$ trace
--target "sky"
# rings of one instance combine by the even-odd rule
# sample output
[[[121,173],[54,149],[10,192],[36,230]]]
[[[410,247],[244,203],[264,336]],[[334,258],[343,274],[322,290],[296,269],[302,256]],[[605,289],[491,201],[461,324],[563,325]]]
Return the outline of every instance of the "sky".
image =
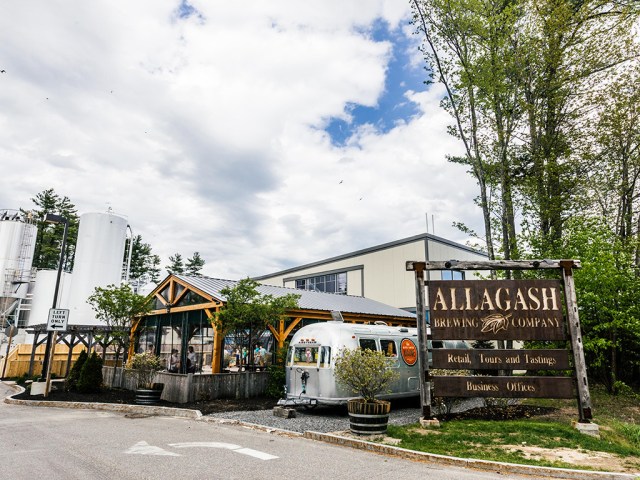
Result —
[[[481,231],[481,213],[473,201],[479,189],[465,167],[447,162],[446,155],[461,154],[461,145],[445,131],[452,119],[438,106],[444,93],[440,85],[425,86],[425,65],[419,51],[420,37],[413,33],[409,0],[224,1],[174,0],[63,0],[30,0],[1,3],[0,7],[0,209],[33,208],[32,197],[49,188],[72,201],[80,214],[110,210],[127,218],[135,235],[140,235],[167,266],[168,256],[177,252],[187,259],[197,250],[206,262],[202,273],[217,278],[235,279],[266,274],[427,232],[431,233],[464,244],[469,238],[451,225],[457,221]]]

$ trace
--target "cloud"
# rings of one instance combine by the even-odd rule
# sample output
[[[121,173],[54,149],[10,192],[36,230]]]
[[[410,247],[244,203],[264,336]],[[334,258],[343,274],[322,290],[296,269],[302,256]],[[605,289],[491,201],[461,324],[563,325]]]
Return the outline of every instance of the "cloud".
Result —
[[[395,47],[406,49],[416,40],[410,36],[408,5],[396,1],[371,0],[359,2],[319,1],[222,2],[153,0],[144,2],[70,1],[13,2],[0,11],[0,41],[5,46],[0,79],[0,167],[3,173],[0,208],[30,208],[30,198],[50,186],[76,204],[80,213],[105,210],[108,206],[127,217],[133,229],[167,262],[168,255],[179,252],[186,258],[198,250],[207,262],[204,273],[225,279],[261,274],[425,231],[425,211],[436,216],[436,233],[459,241],[465,238],[449,226],[454,219],[477,226],[479,214],[471,204],[477,188],[462,167],[445,162],[445,155],[459,152],[459,145],[446,134],[447,114],[439,109],[440,90],[417,91],[415,81],[402,83],[408,89],[401,101],[417,106],[412,115],[395,119],[384,132],[369,123],[357,123],[342,146],[335,145],[325,129],[332,118],[349,118],[350,105],[376,107],[384,94]],[[374,38],[381,21],[396,37]]]

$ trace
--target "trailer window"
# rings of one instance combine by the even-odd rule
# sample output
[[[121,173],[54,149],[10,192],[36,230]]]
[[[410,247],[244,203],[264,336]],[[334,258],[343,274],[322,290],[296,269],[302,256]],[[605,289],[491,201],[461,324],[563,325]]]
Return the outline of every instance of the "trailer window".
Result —
[[[395,341],[386,339],[382,339],[380,340],[381,348],[382,352],[388,357],[397,357],[397,349]]]
[[[361,338],[359,340],[359,346],[364,350],[368,349],[372,351],[377,351],[377,348],[375,339]]]
[[[319,347],[295,347],[293,355],[293,365],[311,366],[315,366],[317,363]]]
[[[331,365],[331,347],[325,346],[321,347],[320,348],[320,367],[323,368],[329,368]]]

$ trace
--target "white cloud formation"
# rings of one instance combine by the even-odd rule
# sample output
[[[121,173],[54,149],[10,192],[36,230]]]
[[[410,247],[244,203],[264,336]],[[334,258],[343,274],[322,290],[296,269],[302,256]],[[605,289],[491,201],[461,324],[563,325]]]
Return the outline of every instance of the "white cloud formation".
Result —
[[[407,93],[407,99],[417,103],[421,112],[384,134],[364,124],[343,148],[333,145],[323,129],[331,118],[349,118],[348,104],[374,106],[384,91],[392,43],[372,40],[372,24],[381,18],[393,28],[404,25],[409,15],[409,2],[373,0],[355,2],[317,1],[189,2],[200,14],[178,19],[179,1],[59,1],[5,2],[0,8],[0,68],[7,72],[0,75],[0,208],[30,208],[30,198],[50,186],[73,201],[80,212],[103,211],[109,206],[128,217],[133,229],[161,255],[165,266],[168,255],[179,252],[186,258],[198,250],[207,262],[204,273],[225,279],[256,275],[425,232],[425,211],[436,216],[436,234],[463,242],[464,236],[449,227],[454,219],[478,228],[481,216],[471,203],[477,189],[463,167],[447,163],[444,155],[459,151],[459,145],[446,134],[447,114],[439,108],[440,89]]]

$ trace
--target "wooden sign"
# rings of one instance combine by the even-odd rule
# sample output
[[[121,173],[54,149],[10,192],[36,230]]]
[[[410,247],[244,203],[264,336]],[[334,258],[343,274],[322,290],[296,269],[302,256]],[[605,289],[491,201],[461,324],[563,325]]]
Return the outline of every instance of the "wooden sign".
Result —
[[[484,397],[507,398],[574,398],[574,379],[570,377],[531,377],[497,376],[437,376],[432,378],[434,389],[434,395],[440,397]]]
[[[433,349],[432,354],[432,362],[433,368],[446,369],[475,370],[567,370],[571,368],[568,350],[552,349],[539,350],[525,349],[512,350],[476,349],[463,350],[459,349]]]
[[[463,339],[488,340],[564,340],[566,336],[563,319],[561,282],[554,280],[480,280],[478,281],[431,281],[429,285],[429,304],[431,335],[434,340]]]

